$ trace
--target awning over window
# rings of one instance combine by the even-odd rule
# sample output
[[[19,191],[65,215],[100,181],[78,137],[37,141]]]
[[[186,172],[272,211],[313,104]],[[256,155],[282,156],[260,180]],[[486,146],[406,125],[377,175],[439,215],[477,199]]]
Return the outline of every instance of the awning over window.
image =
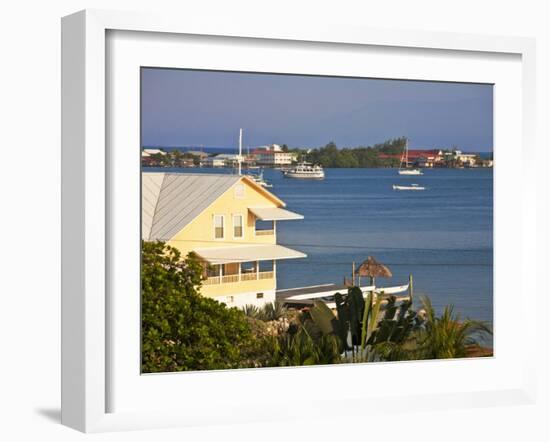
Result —
[[[194,250],[196,254],[203,259],[213,265],[240,262],[275,260],[303,258],[308,256],[298,251],[279,245],[273,244],[259,244],[257,245],[236,246],[216,248],[206,248]]]
[[[261,207],[254,207],[249,209],[257,218],[263,221],[291,220],[303,219],[304,217],[301,215],[281,208]]]

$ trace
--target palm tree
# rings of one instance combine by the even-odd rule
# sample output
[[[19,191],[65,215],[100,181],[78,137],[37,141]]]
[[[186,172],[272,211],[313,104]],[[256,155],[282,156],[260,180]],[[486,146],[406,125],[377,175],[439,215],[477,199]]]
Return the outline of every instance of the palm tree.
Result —
[[[246,316],[256,319],[264,321],[275,321],[286,316],[287,310],[282,303],[278,301],[275,301],[270,303],[265,303],[262,307],[258,307],[254,305],[250,304],[245,305],[242,309]]]
[[[467,356],[468,350],[472,345],[479,345],[478,339],[485,334],[492,335],[492,331],[484,322],[467,319],[461,321],[459,315],[454,312],[454,307],[451,305],[446,306],[441,316],[437,317],[429,297],[422,297],[421,302],[425,315],[425,322],[423,328],[417,332],[414,359],[435,359],[458,358]]]
[[[305,327],[300,327],[296,333],[287,333],[277,337],[273,337],[268,343],[270,346],[271,360],[270,365],[275,366],[297,366],[308,365],[335,364],[341,362],[341,351],[338,338],[333,335],[322,335],[318,339],[314,339],[308,332]]]
[[[265,321],[274,321],[284,317],[287,311],[286,307],[282,303],[278,301],[273,302],[264,304],[264,306],[259,309],[258,315],[258,319]]]

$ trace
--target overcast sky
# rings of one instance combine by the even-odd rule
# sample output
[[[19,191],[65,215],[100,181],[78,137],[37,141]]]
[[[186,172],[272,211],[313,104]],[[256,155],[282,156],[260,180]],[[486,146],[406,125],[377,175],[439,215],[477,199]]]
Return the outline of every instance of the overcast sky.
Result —
[[[411,148],[458,147],[466,151],[491,151],[493,147],[493,89],[491,85],[304,76],[215,72],[186,70],[142,69],[142,146],[183,146],[232,147],[238,145],[238,130],[242,127],[244,131],[244,146],[253,146],[275,143],[298,147],[319,147],[333,140],[339,147],[369,145],[400,136],[408,136]]]

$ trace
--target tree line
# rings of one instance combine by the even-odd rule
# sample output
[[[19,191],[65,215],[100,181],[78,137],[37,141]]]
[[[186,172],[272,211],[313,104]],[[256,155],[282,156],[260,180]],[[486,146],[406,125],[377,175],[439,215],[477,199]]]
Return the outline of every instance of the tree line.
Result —
[[[307,152],[298,149],[290,150],[297,153],[298,161],[305,161],[317,164],[327,168],[364,168],[387,167],[398,167],[400,163],[400,158],[380,158],[380,154],[394,155],[402,153],[406,144],[406,137],[399,137],[371,146],[365,146],[338,148],[334,142],[330,142],[324,146]]]

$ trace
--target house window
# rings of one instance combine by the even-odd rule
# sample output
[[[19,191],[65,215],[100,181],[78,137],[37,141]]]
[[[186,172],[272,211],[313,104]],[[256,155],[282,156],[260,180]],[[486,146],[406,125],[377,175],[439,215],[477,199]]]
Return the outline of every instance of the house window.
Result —
[[[264,297],[264,293],[257,293],[257,296],[256,294],[257,299],[262,299]]]
[[[275,226],[274,221],[265,221],[258,219],[256,219],[255,224],[255,231],[256,235],[273,235],[274,233]]]
[[[243,229],[243,216],[241,215],[234,215],[233,218],[233,226],[234,230],[233,234],[234,238],[243,238],[244,234]]]
[[[215,238],[218,239],[223,239],[224,237],[224,216],[222,215],[215,215],[214,218],[214,222]]]

